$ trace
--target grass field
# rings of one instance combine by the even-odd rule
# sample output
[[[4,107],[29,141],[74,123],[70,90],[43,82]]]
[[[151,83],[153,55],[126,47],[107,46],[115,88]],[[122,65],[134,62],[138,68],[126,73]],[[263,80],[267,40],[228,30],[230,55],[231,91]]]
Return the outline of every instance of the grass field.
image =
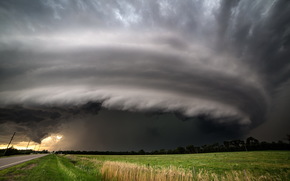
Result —
[[[65,155],[61,156],[53,155],[30,161],[14,167],[0,171],[0,180],[161,180],[251,180],[290,180],[290,151],[258,151],[256,152],[242,152],[220,153],[193,154],[181,155]]]
[[[0,171],[0,181],[8,181],[6,180],[13,181],[61,181],[82,180],[87,181],[94,180],[101,180],[101,177],[97,169],[96,171],[94,164],[93,166],[90,162],[85,163],[79,162],[75,162],[62,156],[58,156],[53,154],[41,158],[32,160]]]
[[[226,171],[239,170],[243,170],[245,169],[260,173],[268,173],[266,172],[274,173],[285,172],[290,169],[290,152],[284,151],[259,151],[257,152],[240,152],[218,153],[193,154],[173,155],[124,155],[120,156],[116,155],[81,155],[77,156],[91,159],[96,159],[100,161],[115,161],[128,162],[152,166],[161,167],[168,167],[173,166],[191,170],[194,168],[197,171],[201,169],[205,169],[217,173],[222,173]]]
[[[82,155],[76,156],[81,159],[96,160],[99,162],[111,161],[115,160],[115,165],[122,163],[127,162],[152,168],[155,170],[179,171],[196,175],[200,173],[216,176],[221,179],[221,176],[236,174],[242,177],[251,176],[252,180],[255,178],[262,178],[266,177],[270,180],[290,180],[290,151],[258,151],[256,152],[241,152],[219,153],[193,154],[177,155],[126,155],[122,156],[112,155],[88,155],[86,156]],[[111,167],[117,167],[111,162]],[[126,165],[122,165],[121,167],[125,169]],[[133,167],[129,163],[128,167]],[[121,172],[120,167],[118,172]]]

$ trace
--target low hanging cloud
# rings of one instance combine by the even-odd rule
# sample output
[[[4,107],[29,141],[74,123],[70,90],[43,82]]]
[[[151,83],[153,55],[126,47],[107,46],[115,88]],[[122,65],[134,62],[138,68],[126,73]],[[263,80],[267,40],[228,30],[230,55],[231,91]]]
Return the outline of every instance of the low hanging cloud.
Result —
[[[83,111],[93,103],[97,105],[94,113],[98,113],[101,107],[107,110],[119,110],[127,112],[156,113],[175,113],[180,120],[197,119],[203,123],[197,125],[206,132],[207,128],[212,128],[214,132],[220,133],[228,127],[240,130],[241,135],[254,128],[277,117],[272,108],[286,101],[282,99],[275,99],[281,94],[287,94],[290,71],[289,56],[289,11],[289,3],[284,1],[249,2],[244,0],[238,1],[122,1],[63,1],[43,0],[32,4],[16,1],[0,2],[2,27],[0,31],[1,77],[0,98],[1,112],[1,124],[10,124],[20,125],[26,129],[33,126],[39,128],[36,135],[22,132],[37,142],[48,135],[60,131],[63,125],[76,116],[91,119],[91,112]],[[32,7],[38,11],[31,11]]]
[[[219,55],[206,48],[197,46],[178,49],[172,48],[172,44],[163,44],[170,40],[171,36],[164,37],[160,44],[156,42],[157,36],[145,38],[145,45],[141,44],[142,38],[140,42],[127,42],[123,45],[116,40],[122,39],[122,34],[104,41],[110,45],[104,45],[87,41],[80,46],[78,41],[74,41],[74,37],[69,39],[72,43],[62,41],[57,38],[51,37],[39,40],[42,45],[40,51],[36,46],[26,47],[16,53],[20,56],[27,51],[33,51],[32,56],[25,57],[29,61],[23,61],[26,65],[19,67],[20,74],[14,73],[14,76],[7,76],[7,84],[21,76],[12,86],[21,86],[21,89],[9,90],[10,85],[4,85],[8,91],[1,92],[1,102],[9,104],[13,103],[48,104],[83,104],[89,101],[103,101],[103,106],[107,108],[142,111],[157,109],[167,111],[179,111],[188,116],[193,116],[202,112],[210,112],[215,116],[234,115],[242,117],[241,123],[251,123],[250,116],[256,116],[253,114],[249,114],[244,105],[252,104],[253,108],[265,112],[267,96],[263,88],[260,84],[259,77],[245,65],[229,55]],[[238,86],[232,85],[236,82],[240,83]],[[41,50],[45,46],[49,49]],[[91,45],[87,48],[86,42]],[[54,57],[50,63],[51,56]],[[134,35],[130,35],[133,40]],[[9,67],[4,69],[9,71]],[[28,83],[23,86],[23,82]],[[37,67],[33,66],[39,63]]]

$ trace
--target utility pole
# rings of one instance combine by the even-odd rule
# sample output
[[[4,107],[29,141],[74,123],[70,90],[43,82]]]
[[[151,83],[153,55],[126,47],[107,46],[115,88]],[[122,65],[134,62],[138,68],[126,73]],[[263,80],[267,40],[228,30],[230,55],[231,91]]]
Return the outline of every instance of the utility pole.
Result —
[[[27,145],[26,150],[27,150],[30,143],[30,139]]]
[[[13,135],[14,136],[12,136],[10,141],[3,155],[5,156],[6,153],[14,137],[16,133],[15,131]]]

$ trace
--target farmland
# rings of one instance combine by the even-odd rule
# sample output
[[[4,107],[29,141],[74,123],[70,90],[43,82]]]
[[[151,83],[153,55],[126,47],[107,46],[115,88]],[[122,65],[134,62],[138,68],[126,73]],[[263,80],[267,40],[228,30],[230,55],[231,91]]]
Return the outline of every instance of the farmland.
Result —
[[[35,178],[38,180],[79,180],[81,177],[85,180],[290,180],[290,151],[258,151],[256,152],[241,152],[219,153],[194,154],[174,155],[61,155],[51,155],[25,164],[16,166],[19,169],[12,168],[0,171],[0,179],[5,180],[5,178],[13,179],[12,175],[18,175],[17,180],[29,180]],[[41,170],[46,169],[46,174],[41,174],[42,178],[37,176]],[[30,168],[29,170],[24,168]],[[29,166],[31,164],[34,166]]]

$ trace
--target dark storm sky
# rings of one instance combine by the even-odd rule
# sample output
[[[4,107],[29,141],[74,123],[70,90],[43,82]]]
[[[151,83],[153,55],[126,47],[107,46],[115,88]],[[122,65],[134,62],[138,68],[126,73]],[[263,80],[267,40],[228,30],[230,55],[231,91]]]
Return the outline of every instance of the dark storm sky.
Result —
[[[244,138],[251,134],[263,140],[279,140],[289,134],[290,118],[290,2],[286,0],[265,0],[261,1],[243,0],[224,1],[200,0],[133,0],[21,0],[5,0],[0,2],[0,143],[4,143],[15,130],[18,134],[17,141],[33,140],[39,142],[48,135],[56,133],[65,136],[60,144],[63,149],[120,150],[169,148],[189,144],[198,144],[211,143],[227,139]]]

